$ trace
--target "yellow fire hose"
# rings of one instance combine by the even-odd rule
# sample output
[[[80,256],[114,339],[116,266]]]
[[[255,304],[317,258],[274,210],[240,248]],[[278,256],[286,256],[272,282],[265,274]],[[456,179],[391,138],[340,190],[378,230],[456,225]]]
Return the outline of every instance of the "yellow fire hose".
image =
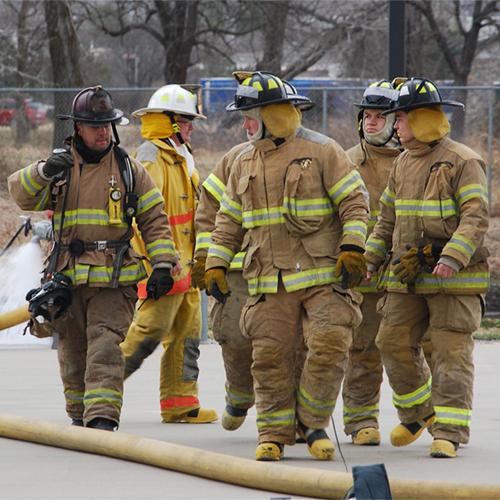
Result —
[[[29,320],[28,303],[16,309],[0,314],[0,331],[11,327]]]
[[[32,420],[15,416],[0,414],[0,437],[4,437],[86,452],[132,461],[246,487],[301,496],[331,499],[341,499],[352,485],[352,477],[347,473],[287,466],[282,464],[263,463],[128,434],[122,432],[114,433]],[[467,499],[471,498],[492,499],[500,499],[500,486],[468,485],[428,481],[416,481],[391,479],[390,486],[394,499]]]

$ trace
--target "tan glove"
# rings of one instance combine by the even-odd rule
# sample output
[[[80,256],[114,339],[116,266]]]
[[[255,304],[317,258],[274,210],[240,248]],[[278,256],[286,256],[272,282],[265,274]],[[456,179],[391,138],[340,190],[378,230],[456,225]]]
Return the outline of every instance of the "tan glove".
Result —
[[[226,277],[226,270],[223,268],[217,267],[205,271],[204,278],[207,294],[212,295],[215,299],[221,303],[224,303],[230,294],[229,286]]]
[[[416,281],[418,274],[424,271],[431,271],[439,259],[442,249],[441,247],[431,244],[420,244],[417,246],[406,245],[406,252],[392,263],[396,264],[393,270],[394,275],[398,278],[401,283],[412,284]]]
[[[200,257],[196,258],[195,262],[192,267],[191,274],[191,282],[192,286],[197,288],[201,290],[205,290],[205,282],[204,278],[205,270],[206,257]]]
[[[342,288],[346,289],[358,286],[365,277],[367,272],[366,260],[360,251],[352,250],[342,250],[338,258],[336,265],[336,277],[342,277]]]

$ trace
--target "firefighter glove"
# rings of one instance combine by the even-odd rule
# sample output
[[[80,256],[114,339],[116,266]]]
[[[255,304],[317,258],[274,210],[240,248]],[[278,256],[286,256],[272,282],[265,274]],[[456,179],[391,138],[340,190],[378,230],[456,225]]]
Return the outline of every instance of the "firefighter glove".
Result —
[[[174,281],[171,275],[171,267],[154,267],[152,272],[147,282],[146,289],[147,293],[147,297],[152,299],[157,300],[162,296],[168,293],[173,287]]]
[[[424,271],[431,272],[439,259],[443,247],[431,244],[420,244],[417,246],[406,245],[406,252],[402,254],[400,258],[394,261],[395,266],[393,269],[394,274],[402,283],[411,284],[415,282],[419,273]]]
[[[336,277],[342,277],[342,288],[346,289],[358,286],[365,277],[367,272],[366,260],[363,255],[363,251],[361,248],[357,249],[351,248],[342,250],[337,260],[336,267]]]
[[[205,282],[204,278],[205,270],[206,257],[198,257],[195,261],[192,268],[191,275],[191,282],[192,286],[197,288],[201,290],[205,289]]]
[[[226,270],[223,268],[217,267],[205,271],[204,278],[205,283],[207,291],[207,294],[212,295],[217,301],[221,303],[225,303],[226,299],[230,295],[229,286],[226,277]]]
[[[64,149],[56,149],[52,155],[48,158],[42,168],[43,173],[46,177],[51,178],[56,176],[67,170],[73,166],[73,159],[72,154],[68,151]]]

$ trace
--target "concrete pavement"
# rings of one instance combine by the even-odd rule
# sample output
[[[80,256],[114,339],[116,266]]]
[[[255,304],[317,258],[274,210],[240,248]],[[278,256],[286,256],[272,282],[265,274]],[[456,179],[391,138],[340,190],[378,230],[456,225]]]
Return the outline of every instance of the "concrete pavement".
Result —
[[[266,492],[233,486],[148,466],[100,456],[0,438],[0,499],[63,499],[67,500],[108,499],[132,500],[147,499],[254,499],[291,498],[281,493]],[[388,436],[397,419],[391,400],[390,388],[384,382],[380,418],[383,441],[380,447],[354,447],[343,433],[341,419],[342,404],[339,400],[334,419],[340,444],[348,469],[355,465],[384,462],[390,477],[441,481],[500,485],[500,430],[500,399],[497,392],[500,379],[500,343],[477,342],[475,351],[476,379],[471,443],[459,450],[459,458],[452,460],[435,460],[427,456],[431,438],[427,433],[414,444],[405,448],[395,448],[390,445]],[[245,458],[253,459],[256,442],[255,411],[251,411],[243,427],[234,433],[225,432],[218,423],[205,425],[165,424],[160,423],[158,405],[159,352],[156,352],[127,382],[120,431],[128,433]],[[0,412],[63,424],[69,423],[64,411],[64,402],[55,351],[47,348],[0,348]],[[224,406],[224,375],[219,347],[215,344],[204,344],[201,349],[200,399],[204,406],[215,407],[220,413]],[[338,450],[335,462],[320,462],[310,459],[305,444],[285,449],[285,458],[279,466],[289,465],[345,472],[345,467]],[[329,428],[330,437],[334,438],[334,431]]]

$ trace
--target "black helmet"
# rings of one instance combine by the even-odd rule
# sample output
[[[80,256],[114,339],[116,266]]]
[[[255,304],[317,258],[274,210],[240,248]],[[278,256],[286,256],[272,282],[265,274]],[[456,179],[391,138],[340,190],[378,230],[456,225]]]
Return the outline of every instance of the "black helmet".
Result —
[[[394,88],[390,82],[386,80],[381,80],[370,84],[365,90],[361,102],[354,105],[361,109],[389,109],[392,101],[396,100],[398,96],[398,92]]]
[[[124,114],[121,110],[114,108],[111,96],[102,86],[96,86],[83,89],[75,96],[72,105],[71,115],[58,115],[57,117],[64,120],[71,119],[77,122],[83,122],[89,124],[99,125],[109,123],[115,123],[120,122],[125,125],[128,120],[123,118]]]
[[[296,107],[302,111],[307,111],[311,109],[315,106],[315,103],[305,96],[299,95],[296,87],[286,80],[282,80],[285,87],[287,93],[290,98],[290,100]]]
[[[258,71],[253,73],[237,72],[234,75],[239,84],[235,93],[234,101],[226,106],[226,111],[241,111],[276,103],[286,102],[290,102],[295,105],[300,102],[312,103],[307,97],[287,92],[287,88],[282,80],[271,73]],[[240,75],[247,76],[242,81]]]
[[[396,112],[397,111],[409,111],[417,108],[446,105],[451,106],[464,108],[463,104],[459,102],[450,100],[444,101],[435,83],[425,78],[418,77],[414,77],[399,84],[397,88],[399,92],[397,99],[393,101],[390,109],[383,114]]]

